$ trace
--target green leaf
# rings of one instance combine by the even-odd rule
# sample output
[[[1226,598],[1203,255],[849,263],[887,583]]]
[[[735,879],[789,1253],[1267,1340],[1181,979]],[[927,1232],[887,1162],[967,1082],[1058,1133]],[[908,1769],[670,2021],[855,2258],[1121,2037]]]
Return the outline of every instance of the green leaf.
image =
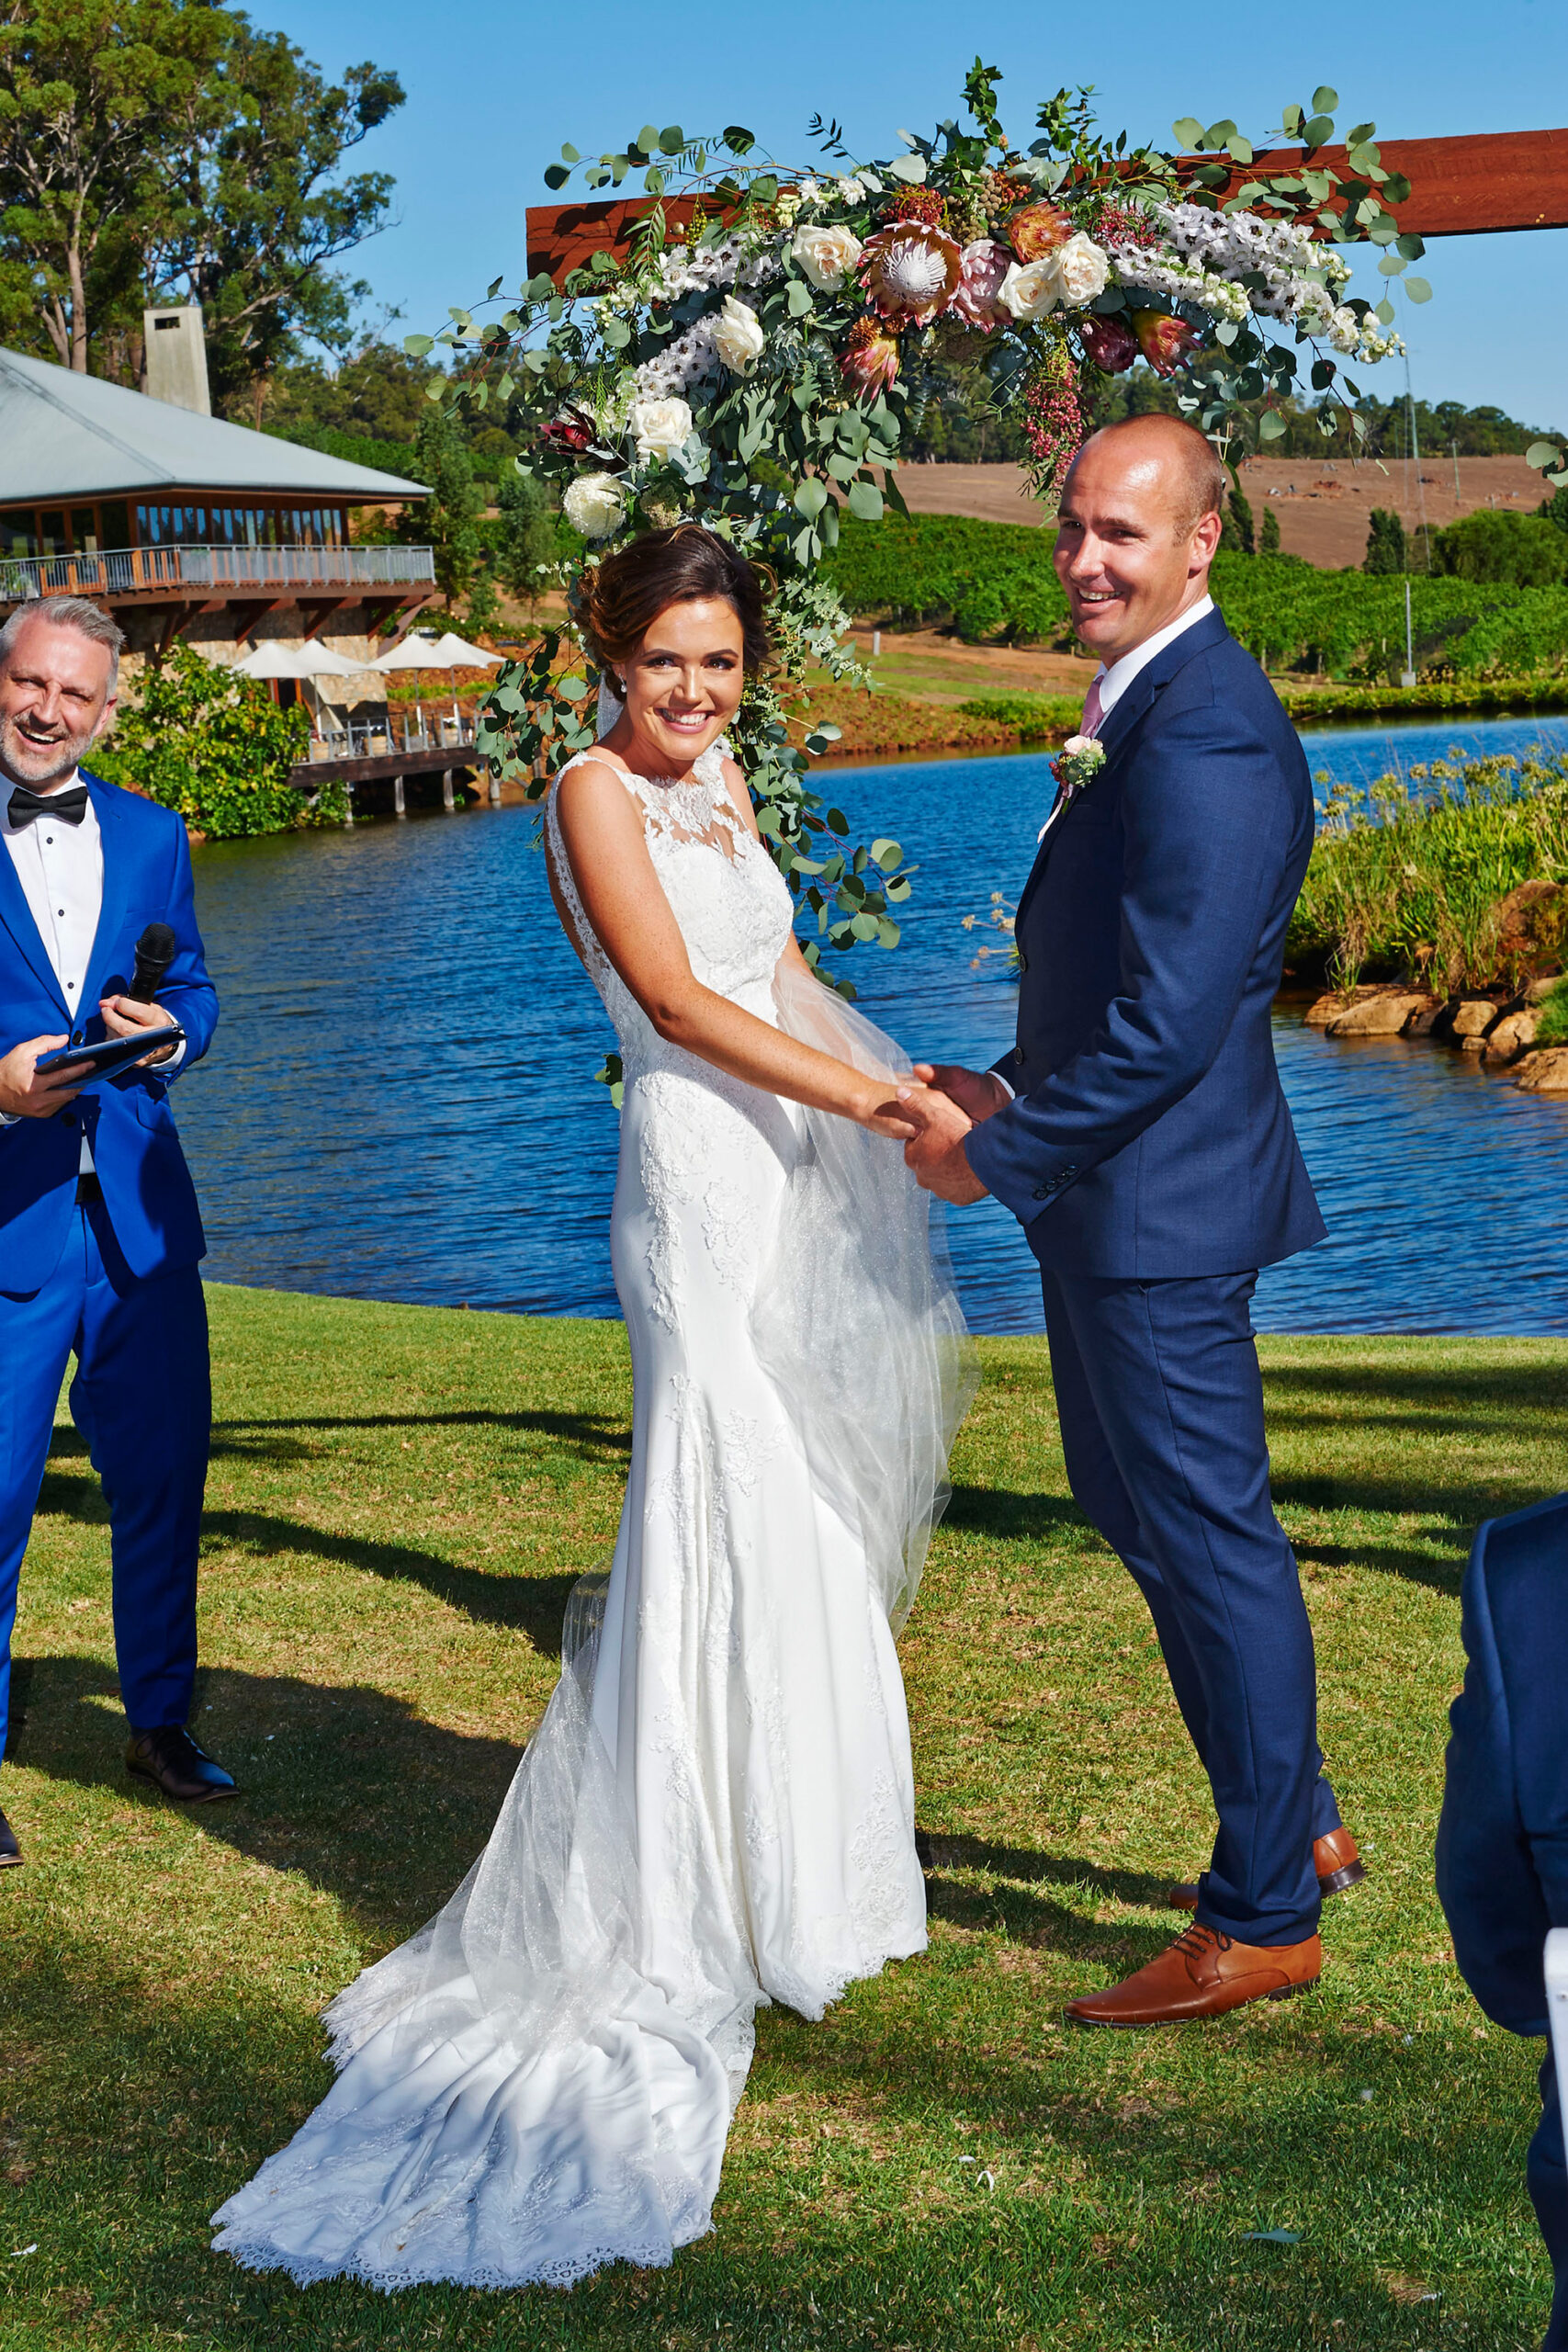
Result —
[[[581,159],[579,152],[570,143],[563,143],[560,150],[561,157],[567,164],[576,165]]]
[[[789,314],[795,318],[805,317],[812,311],[814,300],[813,289],[804,278],[790,278],[787,288],[787,302]]]
[[[1347,147],[1352,150],[1374,140],[1376,132],[1376,122],[1370,121],[1354,127],[1347,135]]]
[[[1302,2233],[1278,2229],[1253,2231],[1244,2233],[1244,2241],[1248,2242],[1293,2245],[1301,2243]]]
[[[657,126],[646,123],[637,134],[636,144],[645,157],[659,150],[660,134]]]
[[[1394,322],[1396,314],[1393,303],[1385,297],[1376,307],[1374,314],[1381,323],[1391,326]]]
[[[1310,148],[1316,148],[1326,144],[1333,135],[1334,125],[1331,117],[1323,112],[1315,112],[1303,128],[1303,143]]]
[[[888,167],[891,175],[908,184],[919,186],[926,183],[928,169],[924,156],[917,153],[903,155],[894,159]]]
[[[817,478],[807,478],[799,484],[793,500],[795,509],[809,521],[815,519],[828,503],[828,492],[823,482]]]
[[[1260,439],[1270,440],[1283,436],[1286,430],[1286,421],[1276,410],[1266,410],[1259,415],[1258,429]]]
[[[1401,205],[1407,201],[1411,192],[1411,184],[1406,176],[1397,174],[1386,174],[1382,184],[1384,200],[1390,204]]]
[[[414,334],[403,337],[403,348],[410,356],[420,357],[429,353],[434,346],[434,338],[425,334]]]
[[[1407,266],[1404,257],[1395,250],[1384,254],[1378,265],[1379,274],[1390,277],[1402,274]]]
[[[1332,116],[1337,110],[1339,103],[1339,95],[1334,88],[1324,85],[1314,92],[1312,105],[1314,114]]]
[[[846,837],[850,830],[849,820],[842,811],[835,808],[829,808],[826,815],[827,825],[833,832],[840,837]]]
[[[1250,164],[1254,159],[1254,149],[1250,141],[1238,133],[1232,135],[1226,143],[1232,160],[1239,165]]]
[[[1173,137],[1181,148],[1195,150],[1201,147],[1204,141],[1204,126],[1190,115],[1174,122],[1171,127]]]
[[[1412,302],[1421,304],[1431,299],[1432,290],[1429,282],[1420,277],[1406,277],[1404,282],[1405,294]]]
[[[1539,470],[1556,464],[1562,454],[1557,444],[1544,439],[1539,439],[1531,444],[1526,453],[1526,462],[1531,468]]]
[[[1416,233],[1402,233],[1397,240],[1398,250],[1409,261],[1422,258],[1426,250],[1423,239]]]
[[[1299,137],[1305,119],[1304,108],[1293,103],[1283,107],[1281,114],[1281,128],[1287,137],[1294,139]]]
[[[657,142],[660,152],[669,156],[676,155],[682,152],[687,142],[683,130],[678,126],[670,126],[660,132]]]
[[[851,512],[857,519],[867,522],[881,521],[884,512],[883,494],[874,483],[858,480],[850,486],[847,503]]]
[[[871,847],[871,857],[884,872],[890,872],[902,862],[903,853],[900,844],[891,838],[883,837],[873,841]]]
[[[725,128],[721,135],[722,142],[730,153],[739,157],[745,154],[756,144],[755,136],[750,130],[738,124]]]
[[[558,190],[568,184],[571,175],[570,167],[561,163],[554,163],[547,167],[543,175],[546,186],[553,190]]]
[[[1229,139],[1237,133],[1238,127],[1232,119],[1226,119],[1210,126],[1203,135],[1202,145],[1208,148],[1218,150],[1224,148]]]
[[[890,951],[897,947],[901,935],[899,925],[886,917],[878,919],[877,933],[880,946]]]
[[[854,914],[851,919],[849,929],[854,939],[867,941],[879,937],[880,919],[863,910]]]

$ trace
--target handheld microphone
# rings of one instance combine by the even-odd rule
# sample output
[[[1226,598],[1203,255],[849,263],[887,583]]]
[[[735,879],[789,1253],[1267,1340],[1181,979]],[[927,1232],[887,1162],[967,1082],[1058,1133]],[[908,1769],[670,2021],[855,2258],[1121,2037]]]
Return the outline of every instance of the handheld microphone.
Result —
[[[178,949],[175,931],[168,924],[154,922],[147,925],[136,944],[132,981],[126,993],[134,1001],[151,1002]]]

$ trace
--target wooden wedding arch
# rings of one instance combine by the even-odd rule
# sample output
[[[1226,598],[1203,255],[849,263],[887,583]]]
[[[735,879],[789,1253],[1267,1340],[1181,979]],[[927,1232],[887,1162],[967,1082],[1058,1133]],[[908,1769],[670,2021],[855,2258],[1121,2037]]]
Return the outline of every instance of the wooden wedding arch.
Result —
[[[1409,180],[1412,191],[1405,204],[1393,208],[1402,229],[1425,238],[1568,227],[1568,128],[1560,130],[1378,142],[1384,169]],[[529,274],[547,273],[558,285],[599,248],[619,246],[650,200],[645,198],[530,207],[525,217]],[[1281,148],[1258,153],[1250,164],[1233,173],[1232,188],[1265,170],[1287,171],[1301,166],[1301,150]],[[1348,159],[1344,147],[1319,150],[1313,161],[1348,175]],[[692,209],[691,199],[665,198],[665,209],[673,225],[683,225]],[[1187,160],[1193,171],[1217,158],[1194,156]]]

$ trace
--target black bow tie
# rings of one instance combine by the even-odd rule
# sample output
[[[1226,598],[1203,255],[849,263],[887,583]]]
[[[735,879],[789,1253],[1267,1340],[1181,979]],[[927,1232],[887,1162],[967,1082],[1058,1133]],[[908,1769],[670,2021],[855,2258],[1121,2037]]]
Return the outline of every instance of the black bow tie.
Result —
[[[36,794],[22,784],[13,787],[9,804],[9,822],[13,831],[24,828],[40,817],[53,817],[72,826],[81,825],[88,804],[88,793],[85,786],[78,785],[44,796]]]

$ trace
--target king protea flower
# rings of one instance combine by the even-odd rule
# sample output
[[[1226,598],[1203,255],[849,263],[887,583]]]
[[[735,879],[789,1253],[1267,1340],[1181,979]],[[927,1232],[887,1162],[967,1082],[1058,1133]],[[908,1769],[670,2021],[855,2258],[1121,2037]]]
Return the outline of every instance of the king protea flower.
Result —
[[[972,326],[984,331],[1007,321],[1011,315],[999,299],[998,290],[1010,266],[1010,257],[1006,248],[990,238],[982,238],[962,249],[960,282],[952,299],[951,309]]]
[[[865,317],[854,322],[838,359],[843,379],[860,395],[884,391],[896,380],[898,372],[899,354],[897,338],[874,318]]]
[[[1123,320],[1118,317],[1089,314],[1077,322],[1078,335],[1090,360],[1105,373],[1122,373],[1131,368],[1139,356],[1140,347],[1138,337]]]
[[[1143,308],[1131,313],[1131,323],[1141,352],[1155,372],[1164,379],[1175,375],[1201,341],[1197,332],[1177,316]]]
[[[1037,260],[1068,241],[1077,225],[1066,211],[1045,200],[1027,205],[1013,214],[1005,224],[1010,243],[1018,260],[1024,264]]]
[[[960,279],[961,254],[956,241],[936,227],[919,220],[895,220],[874,233],[864,243],[860,267],[860,278],[874,306],[884,318],[902,324],[925,325],[948,305]]]

